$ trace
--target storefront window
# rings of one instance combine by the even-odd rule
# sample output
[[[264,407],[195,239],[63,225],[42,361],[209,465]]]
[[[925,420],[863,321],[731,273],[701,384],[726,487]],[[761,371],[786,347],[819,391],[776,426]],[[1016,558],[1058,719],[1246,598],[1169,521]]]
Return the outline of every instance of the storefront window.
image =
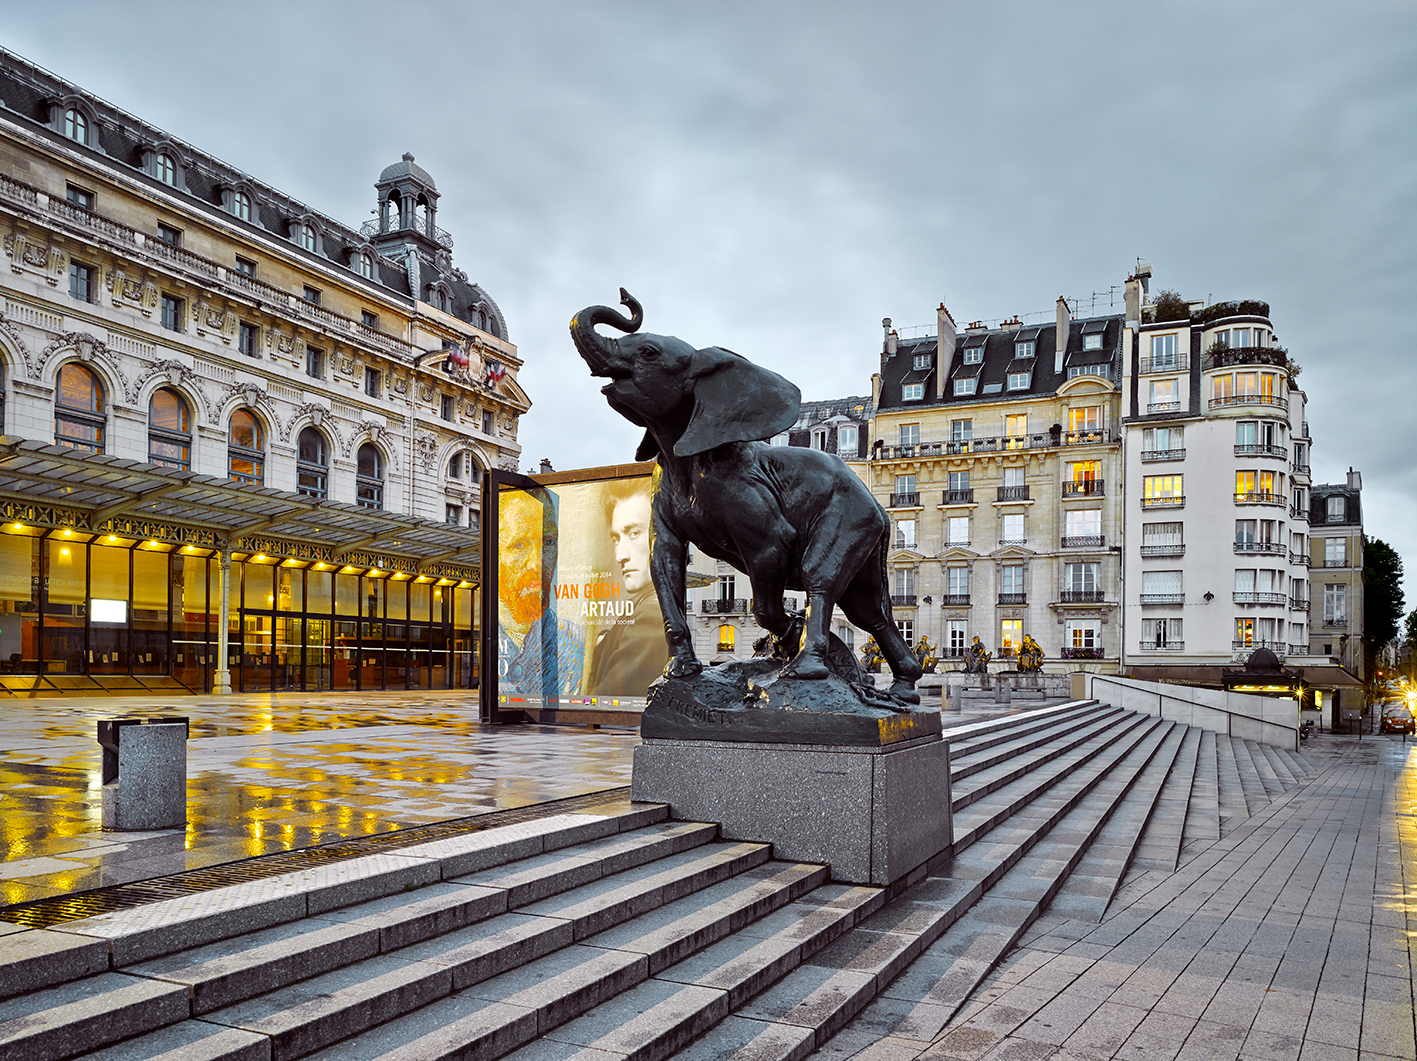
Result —
[[[0,533],[0,676],[37,674],[39,670],[38,626],[40,574],[40,542],[34,538],[18,534]]]

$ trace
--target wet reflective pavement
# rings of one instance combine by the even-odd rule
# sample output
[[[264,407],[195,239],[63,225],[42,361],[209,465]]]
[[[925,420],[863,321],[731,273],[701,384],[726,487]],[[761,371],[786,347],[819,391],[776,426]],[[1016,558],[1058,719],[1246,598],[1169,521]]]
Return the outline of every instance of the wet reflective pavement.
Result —
[[[484,727],[477,722],[477,702],[462,691],[434,692],[253,694],[222,697],[118,697],[0,702],[0,905],[141,879],[286,850],[589,793],[628,784],[637,729],[534,726]],[[95,738],[95,721],[115,716],[185,716],[192,721],[188,747],[187,828],[147,833],[117,833],[101,831],[101,749]]]

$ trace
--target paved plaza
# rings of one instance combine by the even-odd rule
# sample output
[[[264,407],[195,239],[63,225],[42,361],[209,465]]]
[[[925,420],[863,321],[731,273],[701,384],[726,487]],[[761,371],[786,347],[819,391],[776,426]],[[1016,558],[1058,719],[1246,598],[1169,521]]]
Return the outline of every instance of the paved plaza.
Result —
[[[1138,860],[1100,921],[1045,910],[937,1035],[905,1039],[913,1011],[929,1011],[953,966],[972,954],[930,950],[815,1051],[815,1057],[869,1061],[1026,1061],[1030,1059],[1345,1059],[1417,1057],[1413,999],[1413,949],[1417,934],[1417,745],[1396,737],[1321,734],[1301,747],[1314,773],[1228,823],[1219,838],[1187,841],[1175,872]],[[5,903],[39,898],[338,840],[601,791],[627,784],[637,732],[622,728],[480,727],[473,704],[456,692],[36,701],[6,704],[0,762],[0,885]],[[99,829],[99,754],[93,720],[127,714],[191,715],[188,829],[147,834],[103,834]],[[1015,711],[981,705],[946,718],[946,725]]]

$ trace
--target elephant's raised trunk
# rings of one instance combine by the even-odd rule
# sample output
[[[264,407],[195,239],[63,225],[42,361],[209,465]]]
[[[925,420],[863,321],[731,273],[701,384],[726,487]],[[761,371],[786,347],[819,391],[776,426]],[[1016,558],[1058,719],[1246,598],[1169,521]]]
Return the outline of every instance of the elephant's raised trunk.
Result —
[[[570,323],[571,335],[580,355],[586,360],[593,374],[615,378],[629,375],[629,367],[619,353],[618,341],[601,336],[594,329],[597,324],[606,324],[626,333],[636,332],[644,322],[641,304],[623,288],[620,288],[621,303],[630,309],[632,315],[627,318],[616,309],[600,305],[588,307],[575,316]]]

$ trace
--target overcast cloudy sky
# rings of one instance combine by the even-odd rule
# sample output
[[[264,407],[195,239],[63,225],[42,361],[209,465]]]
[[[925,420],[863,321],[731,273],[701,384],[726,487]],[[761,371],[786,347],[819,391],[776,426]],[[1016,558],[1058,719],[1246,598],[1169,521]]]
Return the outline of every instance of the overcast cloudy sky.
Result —
[[[115,3],[24,3],[0,2],[0,43],[351,225],[370,214],[378,171],[408,149],[434,176],[442,193],[439,221],[456,238],[455,260],[501,304],[526,365],[521,378],[535,404],[521,427],[525,466],[547,457],[560,469],[631,460],[637,434],[608,410],[571,346],[564,325],[575,311],[627,287],[645,303],[648,328],[734,349],[790,376],[810,399],[869,392],[883,318],[931,329],[941,299],[959,321],[1049,311],[1057,294],[1085,300],[1120,285],[1139,259],[1155,262],[1155,285],[1195,298],[1269,300],[1278,336],[1304,368],[1317,482],[1340,481],[1350,465],[1364,472],[1366,529],[1405,555],[1409,607],[1417,603],[1417,327],[1417,3],[798,3],[409,2]]]

